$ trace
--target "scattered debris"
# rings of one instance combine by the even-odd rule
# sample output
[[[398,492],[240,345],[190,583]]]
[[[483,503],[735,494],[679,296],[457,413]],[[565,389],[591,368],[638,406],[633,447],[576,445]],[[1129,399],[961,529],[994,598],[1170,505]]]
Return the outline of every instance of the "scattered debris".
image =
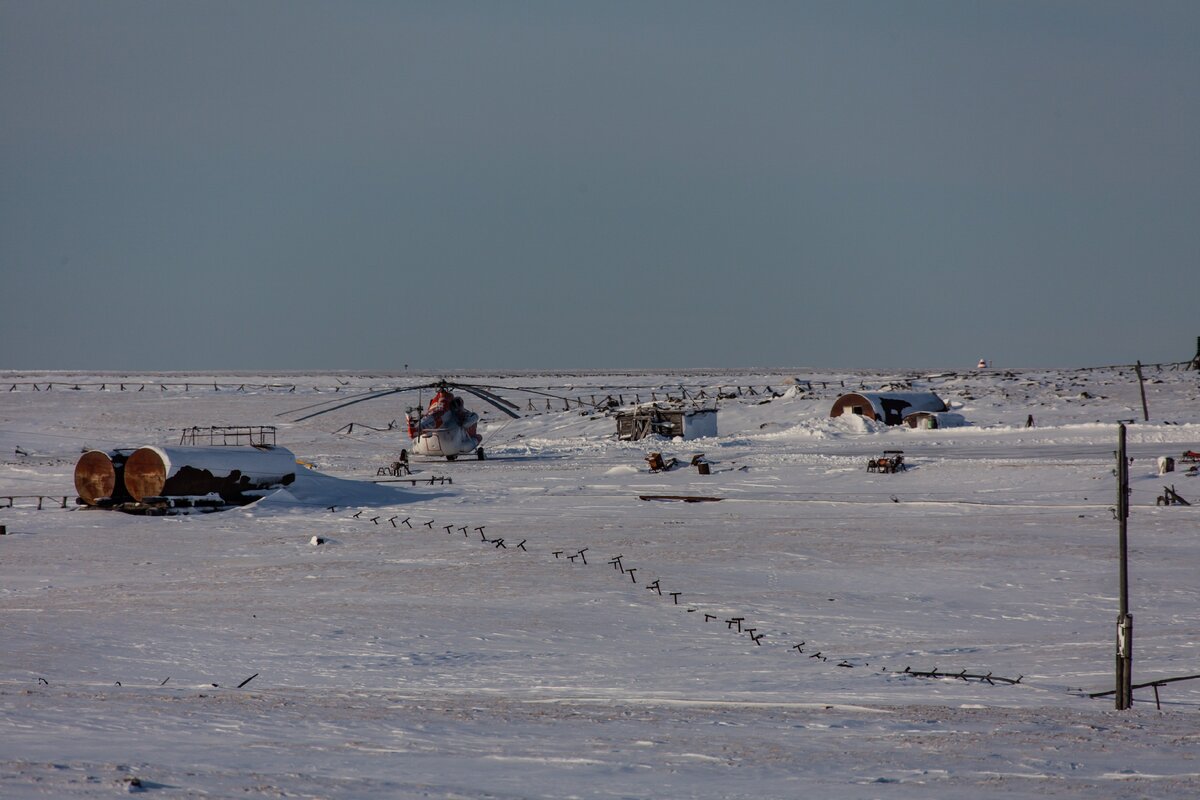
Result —
[[[1177,493],[1173,485],[1169,487],[1163,486],[1163,494],[1156,498],[1156,506],[1167,506],[1176,505],[1189,506],[1192,504]]]
[[[678,465],[678,460],[674,457],[663,458],[662,454],[657,452],[651,452],[645,459],[648,465],[650,472],[654,473],[657,472],[668,471]]]
[[[878,458],[868,460],[866,470],[871,472],[894,473],[898,471],[906,471],[907,467],[904,461],[903,451],[899,450],[885,450],[883,456]]]
[[[411,475],[411,470],[408,464],[403,461],[394,461],[390,466],[377,468],[376,476],[391,475],[389,476],[398,477],[406,475]]]

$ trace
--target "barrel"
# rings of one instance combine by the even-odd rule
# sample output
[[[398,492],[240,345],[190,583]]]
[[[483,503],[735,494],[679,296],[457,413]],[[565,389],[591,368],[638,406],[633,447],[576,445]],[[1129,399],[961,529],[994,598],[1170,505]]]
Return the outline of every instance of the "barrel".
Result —
[[[139,448],[129,456],[124,468],[124,485],[130,496],[140,503],[145,497],[190,497],[217,494],[227,502],[246,502],[245,491],[277,488],[291,484],[295,480],[296,462],[294,454],[285,448],[261,446],[231,447],[167,447],[147,446]]]

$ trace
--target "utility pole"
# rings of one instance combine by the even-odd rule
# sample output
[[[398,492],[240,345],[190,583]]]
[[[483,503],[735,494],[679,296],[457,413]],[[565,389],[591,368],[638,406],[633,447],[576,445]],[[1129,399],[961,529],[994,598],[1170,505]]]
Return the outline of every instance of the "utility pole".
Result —
[[[1116,710],[1128,710],[1132,704],[1132,616],[1129,612],[1128,588],[1127,530],[1129,491],[1128,461],[1126,455],[1126,425],[1121,421],[1118,431],[1117,472],[1118,492],[1116,512],[1119,524],[1119,613],[1117,627],[1115,706]]]
[[[1143,411],[1144,421],[1149,421],[1148,409],[1144,385],[1144,381],[1141,362],[1138,360],[1135,367],[1135,371],[1138,379],[1141,398],[1141,402]]]

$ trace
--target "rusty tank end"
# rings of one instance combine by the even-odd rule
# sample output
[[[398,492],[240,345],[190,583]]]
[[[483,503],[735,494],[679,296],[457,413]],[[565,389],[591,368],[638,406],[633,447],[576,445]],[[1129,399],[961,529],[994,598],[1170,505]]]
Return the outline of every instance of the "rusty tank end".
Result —
[[[147,496],[161,496],[167,475],[167,468],[159,454],[150,448],[139,448],[127,459],[124,477],[125,487],[133,500],[140,502]]]
[[[75,466],[74,475],[75,488],[80,499],[87,505],[95,506],[109,502],[120,503],[131,499],[125,488],[123,477],[125,461],[131,450],[106,452],[97,450],[89,450],[82,455]]]

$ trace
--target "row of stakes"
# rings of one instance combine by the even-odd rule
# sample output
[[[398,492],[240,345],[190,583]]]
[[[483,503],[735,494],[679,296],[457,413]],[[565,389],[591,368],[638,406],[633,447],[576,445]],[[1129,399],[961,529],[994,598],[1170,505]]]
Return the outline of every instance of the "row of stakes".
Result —
[[[965,681],[975,680],[992,685],[999,683],[1013,685],[1021,683],[1023,675],[1015,679],[997,676],[989,672],[985,675],[962,672],[940,672],[936,667],[927,671],[916,671],[906,666],[901,673],[917,677],[959,679]],[[471,529],[479,534],[481,542],[492,545],[495,549],[508,549],[508,544],[503,537],[489,538],[485,533],[487,526],[456,526],[452,524],[441,526],[449,536],[457,531],[469,539]],[[747,634],[756,646],[761,646],[766,634],[758,632],[757,628],[744,625],[746,617],[733,616],[723,620],[729,630],[735,630],[739,634]],[[586,555],[590,548],[584,547],[573,553],[562,550],[551,551],[555,558],[583,565],[589,565]],[[617,555],[605,562],[622,575],[629,575],[631,582],[637,584],[636,574],[639,569],[625,564],[623,555]],[[663,592],[660,577],[645,586],[660,596],[670,596],[674,605],[679,606],[682,592]],[[413,530],[412,518],[395,515],[384,520],[393,528],[403,526]],[[717,622],[721,617],[685,605],[686,613],[702,613],[705,623]],[[819,650],[807,653],[809,658],[827,662],[832,660]],[[256,672],[235,686],[240,690],[260,675]],[[805,654],[806,640],[790,645],[799,654]],[[324,545],[328,539],[315,534],[310,541],[312,545]],[[513,549],[528,552],[526,538],[513,545]],[[851,669],[857,665],[841,659],[835,666]],[[364,520],[379,525],[384,516],[378,515]],[[432,531],[437,521],[429,520],[420,524]],[[37,677],[38,684],[49,686],[49,681],[43,677]],[[364,519],[362,510],[352,515],[351,519]],[[337,506],[328,506],[329,512],[336,512]],[[169,676],[158,685],[165,685],[169,680]],[[219,684],[212,683],[213,688],[219,688]],[[115,686],[122,686],[118,680]]]
[[[723,620],[718,616],[679,602],[683,592],[663,590],[660,577],[652,582],[645,584],[647,589],[671,598],[674,606],[683,605],[687,613],[703,614],[704,623],[723,622],[729,630],[748,635],[756,646],[762,646],[766,633],[760,633],[758,628],[745,625],[747,617],[733,616]],[[954,673],[940,672],[936,667],[931,670],[919,671],[907,667],[899,673],[919,677],[960,679],[966,681],[974,680],[991,685],[998,683],[1014,685],[1021,682],[1023,675],[1015,679],[997,676],[990,672],[985,675],[963,671]],[[460,531],[464,538],[470,538],[471,529],[479,534],[480,541],[499,549],[508,549],[508,545],[503,537],[491,538],[485,533],[486,525],[472,527],[449,525],[437,526],[449,535]],[[639,584],[636,575],[639,569],[625,564],[625,556],[617,555],[604,562],[621,575],[628,575],[632,584]],[[584,547],[572,553],[565,550],[553,550],[552,554],[556,560],[564,560],[572,564],[589,565],[587,554],[590,548]],[[789,645],[791,650],[822,662],[828,662],[832,659],[819,650],[805,651],[806,640]],[[402,526],[413,530],[412,517],[401,518],[397,515],[384,520],[394,528]],[[860,666],[842,658],[836,662],[836,667],[851,668]],[[419,524],[427,529],[435,530],[436,520],[429,520]],[[525,538],[512,547],[528,553]],[[378,515],[364,519],[378,526],[384,516]],[[323,544],[325,539],[314,536],[313,544]],[[363,519],[361,510],[352,515],[351,519]],[[336,506],[330,506],[329,511],[336,512]],[[869,661],[860,665],[869,667]],[[888,672],[884,666],[881,671]]]

